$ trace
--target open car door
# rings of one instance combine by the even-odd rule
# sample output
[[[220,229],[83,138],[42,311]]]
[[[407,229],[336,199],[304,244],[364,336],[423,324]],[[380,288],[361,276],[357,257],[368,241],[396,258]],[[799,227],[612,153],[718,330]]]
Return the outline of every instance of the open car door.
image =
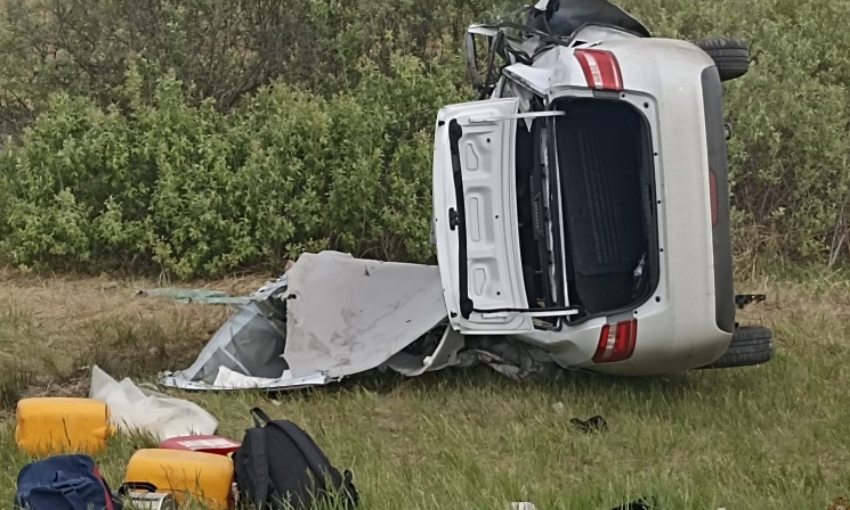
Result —
[[[518,334],[534,331],[534,316],[568,315],[563,310],[559,312],[542,309],[529,309],[523,281],[518,229],[515,177],[516,129],[527,129],[524,117],[547,116],[548,112],[518,113],[519,98],[476,101],[447,106],[438,112],[433,169],[433,227],[445,300],[452,327],[464,334]]]

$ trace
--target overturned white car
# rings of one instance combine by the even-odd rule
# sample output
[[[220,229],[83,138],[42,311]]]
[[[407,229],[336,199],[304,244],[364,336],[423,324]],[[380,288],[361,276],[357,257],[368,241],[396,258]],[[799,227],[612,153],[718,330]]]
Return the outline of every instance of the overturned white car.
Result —
[[[464,335],[510,336],[546,350],[561,366],[625,375],[647,375],[765,363],[773,357],[773,334],[766,327],[737,325],[733,279],[726,139],[721,82],[741,76],[749,69],[748,46],[731,38],[694,41],[653,38],[640,22],[605,0],[545,1],[512,14],[527,14],[523,24],[504,19],[494,24],[470,26],[467,47],[468,66],[479,100],[442,107],[437,119],[433,168],[433,230],[446,305],[452,327]]]
[[[526,21],[470,26],[467,56],[478,100],[444,107],[438,114],[433,167],[433,234],[439,267],[359,259],[335,252],[304,253],[284,276],[245,298],[242,307],[220,328],[188,369],[162,373],[161,385],[192,390],[287,389],[320,386],[375,369],[388,369],[413,377],[428,372],[483,363],[514,379],[535,375],[558,377],[568,368],[627,375],[647,375],[765,363],[773,357],[773,337],[766,327],[737,325],[735,308],[761,296],[734,295],[722,81],[743,76],[749,65],[748,48],[736,40],[683,41],[653,38],[641,23],[604,0],[545,1],[525,9]],[[484,37],[483,63],[479,62],[474,38]]]

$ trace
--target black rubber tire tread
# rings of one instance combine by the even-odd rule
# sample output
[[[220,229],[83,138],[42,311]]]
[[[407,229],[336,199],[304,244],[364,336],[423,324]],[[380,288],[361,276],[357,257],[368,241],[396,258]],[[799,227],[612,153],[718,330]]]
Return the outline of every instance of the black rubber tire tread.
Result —
[[[746,42],[738,39],[724,38],[715,38],[711,39],[700,39],[691,41],[708,54],[713,60],[717,66],[721,81],[729,81],[740,77],[748,72],[750,63],[750,55],[749,48]]]
[[[731,368],[758,365],[766,363],[772,360],[774,355],[774,342],[773,335],[770,329],[760,326],[749,326],[736,328],[726,353],[713,363],[705,367],[710,369]]]

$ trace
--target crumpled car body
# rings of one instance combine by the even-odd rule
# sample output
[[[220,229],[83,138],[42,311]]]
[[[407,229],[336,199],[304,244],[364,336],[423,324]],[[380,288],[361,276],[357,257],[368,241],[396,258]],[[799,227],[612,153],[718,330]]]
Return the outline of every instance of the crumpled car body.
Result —
[[[476,66],[476,45],[468,45],[469,72],[481,97],[475,101],[445,106],[438,113],[434,136],[432,241],[436,244],[444,297],[451,326],[463,335],[507,335],[547,350],[561,366],[622,375],[657,375],[707,366],[725,354],[736,330],[727,156],[721,80],[713,58],[689,41],[649,37],[638,21],[602,0],[580,0],[567,6],[581,25],[565,34],[542,31],[539,16],[552,6],[545,0],[532,11],[524,28],[510,23],[470,26],[469,40],[483,36],[486,42],[485,71]],[[507,56],[508,62],[494,72],[494,53]],[[520,37],[508,35],[519,27]]]

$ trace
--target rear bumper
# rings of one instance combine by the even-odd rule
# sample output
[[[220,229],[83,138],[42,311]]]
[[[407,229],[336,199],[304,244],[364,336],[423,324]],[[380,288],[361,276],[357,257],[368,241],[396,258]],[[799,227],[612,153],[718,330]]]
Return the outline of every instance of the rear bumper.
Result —
[[[676,373],[697,368],[712,363],[726,352],[733,335],[718,328],[711,313],[693,311],[701,310],[699,302],[680,301],[680,305],[663,305],[653,302],[638,309],[638,320],[636,346],[631,359],[615,363],[595,363],[591,360],[597,347],[603,326],[608,322],[615,322],[625,317],[600,318],[591,320],[577,327],[566,328],[559,332],[537,332],[519,336],[517,338],[536,345],[549,352],[557,363],[566,368],[583,369],[610,374],[630,376],[660,375]],[[713,295],[704,296],[702,306],[713,303]]]

